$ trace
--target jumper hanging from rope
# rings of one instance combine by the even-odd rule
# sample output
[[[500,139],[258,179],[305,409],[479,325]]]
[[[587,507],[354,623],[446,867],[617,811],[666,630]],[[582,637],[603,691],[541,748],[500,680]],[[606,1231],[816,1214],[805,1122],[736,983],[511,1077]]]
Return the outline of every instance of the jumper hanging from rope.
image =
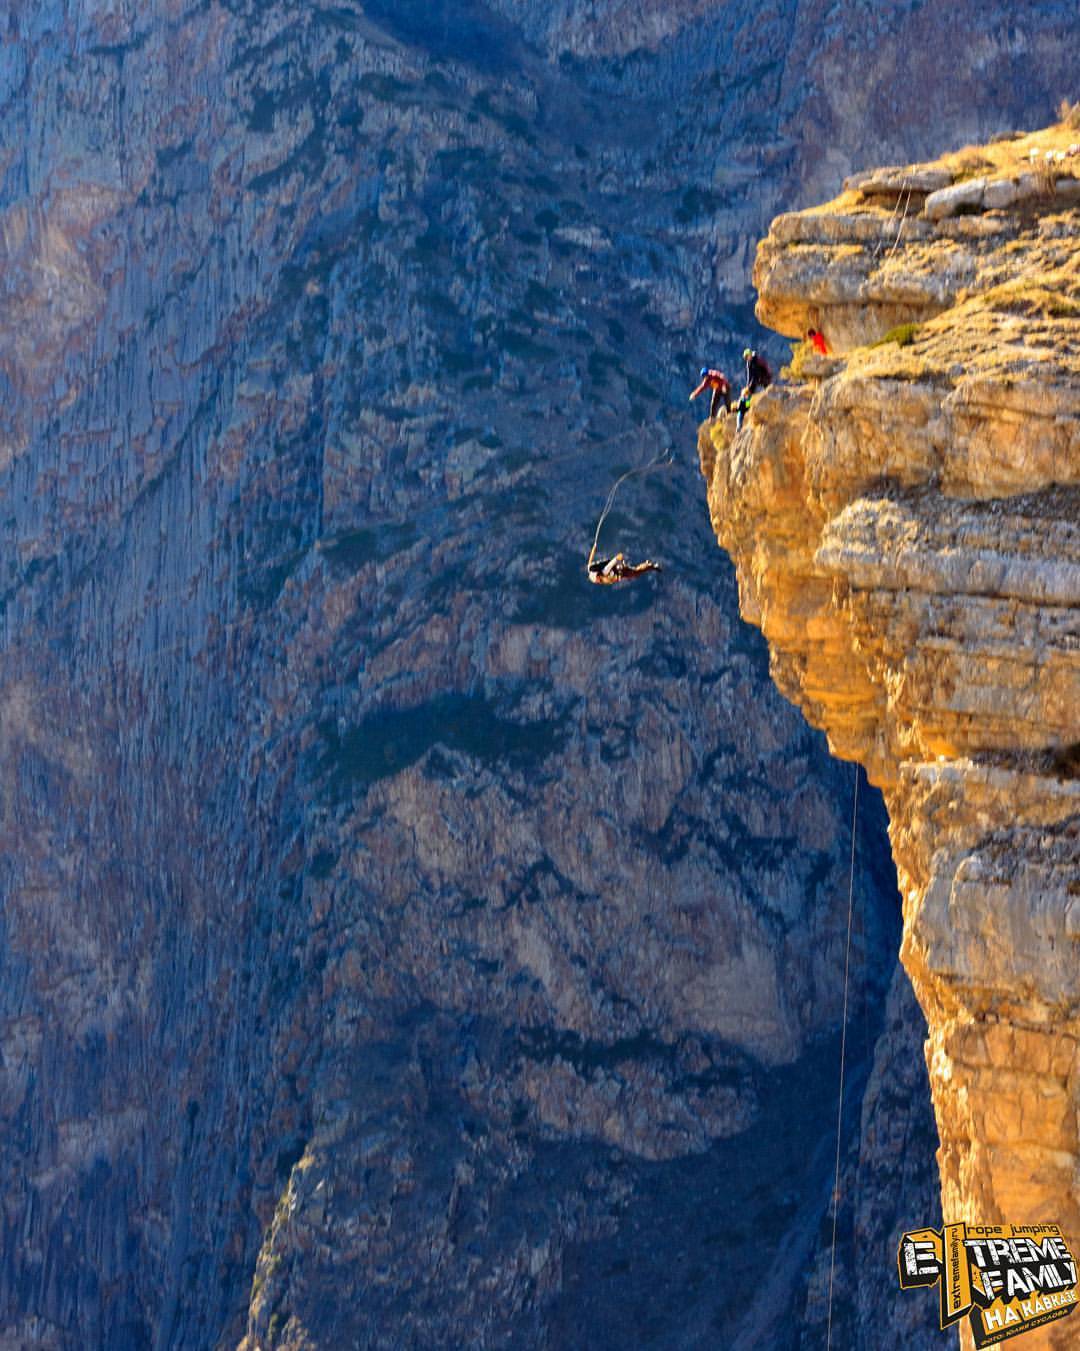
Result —
[[[633,468],[622,475],[612,487],[597,524],[591,549],[587,562],[587,574],[591,582],[602,585],[609,585],[639,577],[648,572],[661,571],[661,564],[648,559],[638,564],[629,563],[621,552],[611,557],[596,558],[601,528],[612,507],[618,489],[624,481],[634,475],[669,466],[672,462],[670,451],[663,451],[646,464]]]

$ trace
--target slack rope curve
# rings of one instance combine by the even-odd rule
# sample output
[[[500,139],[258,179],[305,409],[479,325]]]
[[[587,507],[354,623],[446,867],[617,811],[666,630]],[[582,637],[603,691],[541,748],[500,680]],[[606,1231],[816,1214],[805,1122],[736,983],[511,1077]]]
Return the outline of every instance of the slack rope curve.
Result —
[[[672,452],[668,449],[661,452],[646,464],[637,466],[627,471],[617,479],[609,493],[596,527],[592,548],[593,555],[598,547],[599,535],[603,524],[611,510],[618,490],[622,483],[634,475],[669,466],[673,463]]]

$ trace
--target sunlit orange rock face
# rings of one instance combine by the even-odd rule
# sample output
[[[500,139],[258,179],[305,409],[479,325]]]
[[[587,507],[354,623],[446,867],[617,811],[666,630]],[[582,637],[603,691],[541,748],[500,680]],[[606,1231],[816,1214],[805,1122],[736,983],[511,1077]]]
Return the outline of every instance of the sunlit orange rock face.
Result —
[[[885,793],[905,908],[901,958],[930,1024],[926,1050],[939,1133],[942,1201],[945,1220],[1060,1221],[1074,1246],[1080,1241],[1077,1120],[1080,866],[1080,163],[1076,130],[1063,123],[1038,134],[849,180],[842,196],[825,207],[779,218],[757,252],[758,317],[793,340],[816,325],[832,346],[828,359],[797,347],[786,378],[757,399],[741,432],[725,417],[702,425],[699,442],[714,528],[737,567],[742,612],[768,638],[774,679],[843,758],[860,760]],[[1030,1335],[1031,1346],[1075,1346],[1076,1323],[1069,1319]]]

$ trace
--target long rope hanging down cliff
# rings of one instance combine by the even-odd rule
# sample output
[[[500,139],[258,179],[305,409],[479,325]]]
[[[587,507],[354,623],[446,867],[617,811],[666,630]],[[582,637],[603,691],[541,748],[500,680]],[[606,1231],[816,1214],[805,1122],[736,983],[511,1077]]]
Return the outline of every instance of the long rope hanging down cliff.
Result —
[[[843,989],[842,1024],[834,1184],[833,1193],[833,1216],[828,1298],[827,1335],[827,1351],[831,1351],[833,1302],[840,1176],[842,1114],[843,1108],[851,938],[853,923],[853,907],[856,835],[858,807],[859,773],[857,763],[854,768],[854,786],[849,877],[849,889]]]

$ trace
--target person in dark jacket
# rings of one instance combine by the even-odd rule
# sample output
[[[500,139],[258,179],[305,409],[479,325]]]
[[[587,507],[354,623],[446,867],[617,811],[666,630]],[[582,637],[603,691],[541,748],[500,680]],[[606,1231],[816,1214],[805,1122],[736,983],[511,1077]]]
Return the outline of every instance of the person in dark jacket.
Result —
[[[746,393],[751,396],[758,391],[766,389],[772,383],[772,374],[767,362],[754,349],[744,349],[743,356],[746,366]]]
[[[708,388],[712,390],[712,394],[709,417],[713,420],[718,414],[721,402],[728,413],[731,408],[731,394],[729,382],[720,370],[703,367],[700,372],[700,383],[689,396],[689,401],[692,401]]]

